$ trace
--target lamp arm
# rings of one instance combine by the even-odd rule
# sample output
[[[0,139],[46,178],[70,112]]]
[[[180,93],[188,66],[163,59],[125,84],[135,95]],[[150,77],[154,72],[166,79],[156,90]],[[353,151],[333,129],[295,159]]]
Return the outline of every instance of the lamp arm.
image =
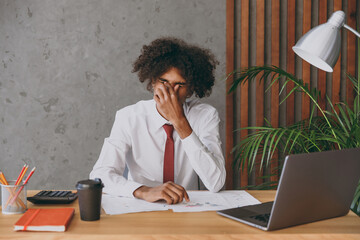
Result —
[[[356,31],[352,28],[346,24],[342,25],[344,26],[344,28],[348,29],[350,31],[355,34],[359,39],[360,37],[360,33]]]

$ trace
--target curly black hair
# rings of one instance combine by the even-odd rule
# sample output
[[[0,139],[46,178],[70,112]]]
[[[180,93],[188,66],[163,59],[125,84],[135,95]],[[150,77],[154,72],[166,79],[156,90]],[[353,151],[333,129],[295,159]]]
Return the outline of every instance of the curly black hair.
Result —
[[[138,77],[141,82],[149,81],[147,87],[150,92],[152,89],[152,84],[162,75],[172,68],[178,69],[181,75],[186,81],[191,90],[194,91],[196,96],[200,98],[210,95],[215,80],[214,71],[218,62],[213,54],[209,50],[193,45],[189,45],[183,40],[171,37],[164,37],[155,40],[148,45],[144,45],[142,49],[141,54],[133,64],[133,72],[138,72]]]

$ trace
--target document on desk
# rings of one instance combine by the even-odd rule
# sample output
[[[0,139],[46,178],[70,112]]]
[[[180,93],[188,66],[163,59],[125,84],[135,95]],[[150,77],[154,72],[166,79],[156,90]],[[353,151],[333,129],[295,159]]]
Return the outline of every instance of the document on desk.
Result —
[[[234,190],[230,190],[228,191],[221,191],[217,193],[212,193],[208,191],[188,191],[190,202],[183,201],[182,203],[173,205],[168,205],[169,209],[171,209],[175,212],[191,212],[212,211],[216,211],[225,209],[245,206],[250,205],[259,204],[260,202],[255,198],[245,191],[243,190],[238,191]]]
[[[182,203],[171,205],[161,202],[151,203],[141,200],[133,198],[110,196],[112,195],[103,194],[102,201],[102,206],[106,213],[111,215],[137,212],[156,211],[160,211],[172,209],[175,212],[191,212],[214,211],[250,205],[259,204],[259,201],[244,190],[231,190],[227,191],[222,191],[217,193],[213,193],[208,191],[188,191],[190,202],[183,201]]]
[[[132,198],[126,197],[114,196],[106,194],[103,194],[102,197],[102,204],[101,202],[102,207],[107,214],[114,215],[121,214],[138,212],[157,211],[163,211],[168,210],[167,205],[163,203],[152,203],[139,199]]]

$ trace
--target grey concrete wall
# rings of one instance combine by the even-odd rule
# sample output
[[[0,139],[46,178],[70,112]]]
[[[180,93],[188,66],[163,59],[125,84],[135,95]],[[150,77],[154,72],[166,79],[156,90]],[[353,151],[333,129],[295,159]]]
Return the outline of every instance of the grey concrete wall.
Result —
[[[204,100],[217,108],[221,117],[221,134],[224,145],[225,95],[225,10],[225,0],[132,0],[21,0],[0,0],[0,170],[4,172],[8,179],[15,179],[24,163],[38,167],[29,185],[29,189],[73,189],[77,180],[86,179],[99,155],[105,137],[109,135],[116,111],[123,107],[143,99],[151,99],[152,95],[148,93],[145,86],[138,81],[136,74],[131,73],[132,63],[139,54],[142,45],[162,36],[174,36],[211,49],[220,62],[216,72],[217,80],[212,96]]]

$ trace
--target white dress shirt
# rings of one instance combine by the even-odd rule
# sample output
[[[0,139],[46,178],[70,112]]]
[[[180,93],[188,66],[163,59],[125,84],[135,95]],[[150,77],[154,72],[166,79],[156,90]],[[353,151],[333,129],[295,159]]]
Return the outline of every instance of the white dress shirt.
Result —
[[[162,126],[169,122],[158,113],[155,100],[150,100],[139,102],[119,110],[116,115],[114,124],[109,137],[105,139],[99,158],[90,174],[90,178],[101,178],[104,184],[104,192],[112,195],[133,197],[133,192],[142,185],[153,187],[161,185],[163,181],[163,170],[165,143],[167,136]],[[216,109],[210,105],[201,103],[196,99],[186,101],[183,105],[185,115],[193,131],[191,135],[181,140],[175,129],[173,135],[175,152],[174,157],[174,182],[182,186],[187,190],[198,190],[198,175],[208,191],[218,192],[224,185],[226,175],[224,158],[222,152],[219,131],[219,124],[220,120]],[[123,175],[126,164],[129,171],[127,180]]]

